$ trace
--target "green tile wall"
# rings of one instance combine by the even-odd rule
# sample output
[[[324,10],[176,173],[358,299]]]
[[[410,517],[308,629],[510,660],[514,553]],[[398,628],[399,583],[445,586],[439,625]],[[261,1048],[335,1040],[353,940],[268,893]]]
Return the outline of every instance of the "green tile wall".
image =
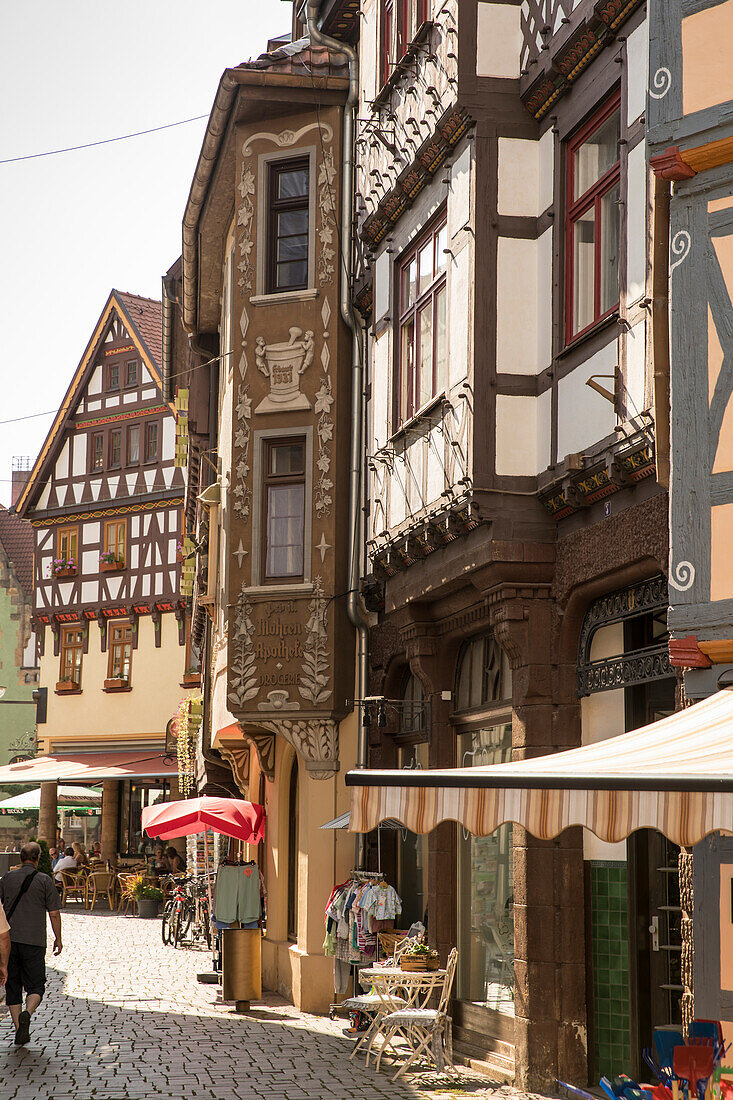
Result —
[[[627,889],[627,867],[625,863],[617,862],[593,861],[591,866],[593,990],[594,1032],[594,1074],[596,1081],[603,1075],[612,1076],[629,1071],[630,1046],[629,1041],[629,979]]]

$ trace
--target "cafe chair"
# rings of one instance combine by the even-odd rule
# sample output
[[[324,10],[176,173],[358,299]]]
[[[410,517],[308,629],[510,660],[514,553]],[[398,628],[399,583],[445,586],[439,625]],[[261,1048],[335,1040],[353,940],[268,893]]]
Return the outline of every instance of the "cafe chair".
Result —
[[[117,881],[119,892],[119,899],[117,909],[118,915],[124,907],[124,916],[128,915],[130,907],[135,911],[136,907],[135,899],[130,895],[125,893],[125,885],[128,880],[136,878],[137,874],[127,873],[117,873]]]
[[[62,870],[56,873],[60,876],[60,884],[57,880],[57,889],[60,885],[61,895],[61,905],[64,907],[69,899],[76,899],[85,905],[86,887],[86,882],[85,877],[69,871]]]
[[[113,873],[104,871],[92,872],[87,876],[85,896],[85,907],[93,912],[97,898],[106,895],[110,911],[114,910],[114,899],[115,877]]]
[[[449,1053],[450,1045],[448,1009],[457,962],[457,951],[454,947],[449,955],[444,982],[437,1009],[407,1008],[388,1013],[380,1019],[380,1030],[384,1041],[377,1058],[377,1067],[379,1071],[382,1057],[398,1034],[407,1040],[409,1048],[408,1056],[395,1075],[395,1079],[403,1075],[407,1069],[423,1056],[433,1063],[438,1072],[442,1072],[446,1062],[453,1069],[452,1059]],[[397,1053],[392,1045],[392,1053]]]

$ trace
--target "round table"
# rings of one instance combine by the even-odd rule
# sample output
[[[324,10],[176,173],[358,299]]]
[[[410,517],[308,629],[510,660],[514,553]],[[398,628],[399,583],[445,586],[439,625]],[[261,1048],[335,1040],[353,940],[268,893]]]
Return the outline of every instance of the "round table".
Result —
[[[405,971],[398,967],[385,967],[376,966],[359,969],[359,981],[362,986],[372,985],[373,989],[381,998],[385,1011],[392,1011],[394,1006],[393,1001],[394,996],[401,996],[407,1005],[399,1007],[422,1008],[427,1007],[431,995],[442,988],[446,973],[444,969],[425,971]]]

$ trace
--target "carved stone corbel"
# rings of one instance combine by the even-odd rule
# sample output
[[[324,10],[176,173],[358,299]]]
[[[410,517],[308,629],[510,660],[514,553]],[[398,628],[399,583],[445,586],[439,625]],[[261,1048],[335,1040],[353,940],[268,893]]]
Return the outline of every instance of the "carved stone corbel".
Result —
[[[278,721],[261,721],[262,728],[282,737],[292,746],[303,760],[309,774],[315,779],[329,779],[340,769],[339,757],[338,723],[330,719],[283,719]]]
[[[155,647],[160,648],[162,643],[161,634],[162,613],[157,606],[153,605],[151,609],[151,618],[153,623]]]
[[[101,611],[97,614],[97,619],[100,630],[100,642],[101,652],[106,652],[107,648],[107,620],[104,616]]]
[[[230,766],[237,785],[242,794],[248,794],[250,772],[250,756],[251,750],[250,745],[229,745],[223,744],[218,748],[221,756]]]

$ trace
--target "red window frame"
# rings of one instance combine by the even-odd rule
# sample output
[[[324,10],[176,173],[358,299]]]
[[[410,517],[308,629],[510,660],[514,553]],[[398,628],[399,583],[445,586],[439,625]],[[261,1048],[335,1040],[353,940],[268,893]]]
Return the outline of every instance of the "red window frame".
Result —
[[[437,396],[445,384],[445,377],[440,375],[438,369],[438,327],[436,323],[438,295],[442,292],[447,296],[447,264],[443,257],[447,239],[447,223],[444,216],[414,242],[397,265],[397,296],[398,314],[395,381],[396,385],[395,399],[396,419],[395,428],[416,414],[426,401]],[[420,401],[420,364],[418,355],[420,336],[419,317],[429,305],[432,310],[432,375],[429,398]],[[406,285],[405,274],[413,262],[418,264],[416,271],[419,280],[419,256],[432,240],[432,276],[427,286],[420,293],[419,286],[412,301],[406,301]],[[404,351],[403,330],[412,324],[411,347],[411,361],[406,365],[403,356]],[[446,332],[444,353],[447,367],[447,301],[445,298]]]
[[[404,55],[422,23],[427,20],[429,0],[382,0],[380,55],[380,86],[384,85],[391,75],[395,65]]]
[[[380,85],[384,85],[391,75],[393,59],[392,52],[392,44],[394,25],[394,0],[383,0],[382,9],[380,55]]]
[[[565,153],[566,197],[565,242],[566,255],[565,302],[565,323],[566,343],[570,343],[587,332],[618,309],[618,298],[605,312],[600,309],[602,239],[601,199],[620,182],[620,146],[617,160],[594,184],[577,199],[574,198],[575,176],[575,154],[613,113],[620,110],[621,93],[619,88],[566,143]],[[575,281],[574,258],[574,225],[592,206],[595,212],[594,266],[594,298],[593,319],[581,329],[574,330],[574,297]]]

